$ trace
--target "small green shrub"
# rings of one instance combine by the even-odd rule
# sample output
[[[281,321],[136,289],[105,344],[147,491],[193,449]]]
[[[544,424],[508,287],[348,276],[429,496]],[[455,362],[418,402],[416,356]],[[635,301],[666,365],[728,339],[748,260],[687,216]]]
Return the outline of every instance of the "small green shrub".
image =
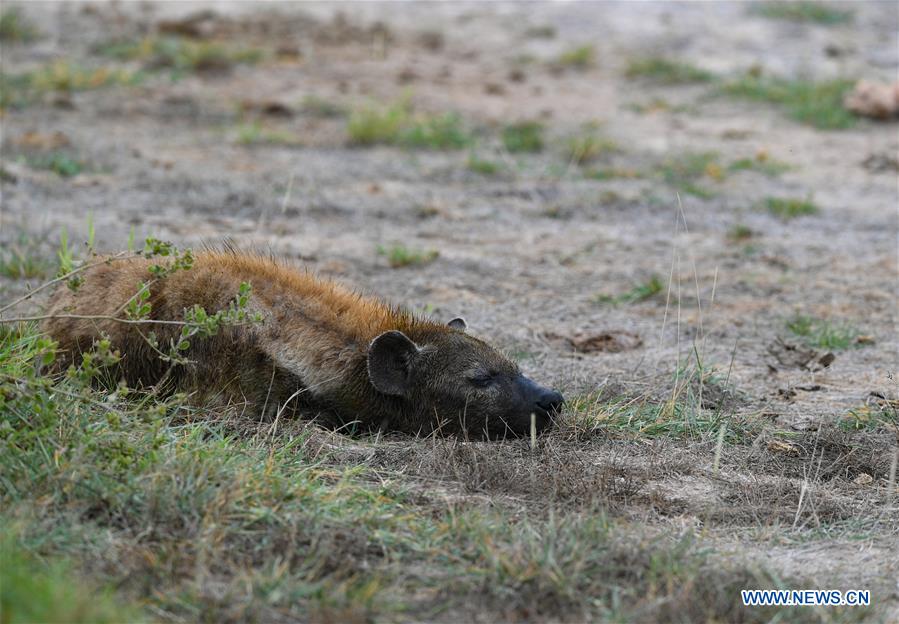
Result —
[[[671,85],[697,83],[705,83],[713,81],[716,77],[712,73],[682,62],[673,61],[659,57],[647,57],[630,61],[626,70],[626,76],[632,78],[645,78],[661,84]]]

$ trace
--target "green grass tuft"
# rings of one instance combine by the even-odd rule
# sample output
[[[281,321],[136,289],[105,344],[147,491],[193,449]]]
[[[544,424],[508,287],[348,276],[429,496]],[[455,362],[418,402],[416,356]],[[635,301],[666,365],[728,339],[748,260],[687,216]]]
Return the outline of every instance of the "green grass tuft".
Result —
[[[60,60],[52,63],[38,70],[30,75],[30,86],[34,89],[40,91],[61,91],[65,92],[97,89],[114,85],[130,86],[139,83],[142,77],[138,74],[121,68],[100,67],[96,68],[86,68],[78,66],[64,60]]]
[[[591,45],[584,45],[568,50],[560,55],[557,62],[559,66],[582,70],[587,69],[595,65],[596,59],[595,48]]]
[[[425,148],[438,150],[459,149],[469,146],[472,142],[472,136],[465,130],[461,117],[453,113],[434,115],[414,112],[408,102],[402,101],[386,107],[369,106],[355,110],[350,116],[346,130],[353,145],[368,146],[379,144],[396,145],[411,148]]]
[[[642,173],[633,169],[618,168],[612,167],[613,168],[595,169],[589,169],[584,172],[584,177],[588,179],[603,181],[615,179],[637,179],[643,177]]]
[[[566,411],[570,426],[583,439],[599,434],[639,438],[663,438],[695,440],[709,440],[717,438],[724,427],[724,441],[733,444],[743,444],[751,442],[763,428],[760,421],[727,413],[728,403],[737,400],[738,393],[727,386],[723,377],[713,370],[684,369],[678,371],[675,390],[667,400],[652,400],[645,397],[631,398],[605,398],[591,394],[575,397],[567,404]]]
[[[850,10],[844,10],[836,8],[826,2],[807,0],[779,1],[771,1],[759,2],[752,5],[751,12],[766,18],[787,20],[796,22],[813,23],[830,26],[851,23],[854,18],[854,12]]]
[[[727,237],[730,240],[736,242],[743,242],[748,240],[755,236],[755,232],[750,228],[743,224],[736,224],[728,230]]]
[[[472,153],[469,155],[466,166],[470,171],[484,175],[490,176],[499,173],[503,168],[501,164],[497,162],[481,158]]]
[[[764,200],[764,207],[771,214],[784,220],[788,220],[803,216],[815,215],[819,212],[819,208],[809,199],[787,198],[781,198],[769,197]]]
[[[453,112],[441,115],[417,115],[399,137],[400,144],[407,147],[441,150],[452,149],[459,149],[469,146],[473,139],[463,126],[462,118]]]
[[[790,332],[804,340],[808,345],[819,348],[836,351],[862,346],[862,343],[857,340],[861,334],[858,329],[847,323],[836,324],[826,320],[804,315],[797,315],[786,321],[786,327]]]
[[[51,171],[64,178],[74,177],[88,169],[87,164],[68,153],[63,151],[54,151],[49,153],[34,154],[26,157],[25,159],[29,167],[35,169]]]
[[[543,125],[538,122],[531,121],[508,125],[503,128],[501,134],[502,143],[507,150],[512,153],[527,152],[538,152],[542,150],[544,146],[543,135]]]
[[[396,144],[402,131],[408,125],[410,114],[409,105],[404,101],[385,108],[370,106],[355,110],[351,114],[348,121],[347,130],[351,143],[358,145],[368,146],[378,144]]]
[[[236,140],[238,144],[251,146],[254,145],[267,145],[302,146],[302,140],[290,132],[271,130],[263,126],[262,122],[256,121],[248,123],[243,123],[237,126],[236,133]]]
[[[849,411],[846,415],[838,420],[838,426],[845,431],[861,431],[866,430],[889,429],[899,432],[899,408],[895,402],[891,404],[875,405],[865,405]]]
[[[386,257],[391,268],[399,268],[413,266],[422,266],[433,262],[439,255],[438,250],[415,250],[402,245],[395,245],[388,248],[381,246],[378,247],[378,254]]]
[[[746,171],[752,171],[761,173],[770,177],[775,177],[793,169],[789,164],[769,158],[765,153],[760,153],[754,158],[744,158],[733,161],[727,167],[727,171],[731,172]]]
[[[593,299],[597,303],[618,305],[641,302],[657,296],[665,290],[665,283],[661,277],[657,275],[653,275],[645,281],[636,285],[628,291],[617,296],[605,294],[598,295]]]
[[[22,236],[18,244],[12,244],[0,249],[0,275],[12,279],[25,279],[44,278],[52,272],[53,266],[46,256],[42,255],[33,241]]]
[[[725,94],[736,97],[775,104],[783,107],[792,118],[820,129],[844,129],[853,126],[857,120],[843,105],[843,98],[847,91],[852,88],[854,81],[841,79],[819,82],[797,79],[767,78],[751,72],[741,78],[724,83],[721,88]]]
[[[567,148],[567,156],[570,161],[576,164],[581,165],[589,163],[598,159],[605,155],[619,151],[619,146],[612,140],[601,136],[593,132],[589,132],[583,135],[573,137],[568,141]]]
[[[699,83],[705,83],[713,81],[716,77],[712,73],[682,62],[673,61],[659,57],[648,57],[630,61],[626,71],[626,76],[632,78],[646,78],[658,83],[668,85]]]
[[[0,72],[0,110],[22,108],[39,99],[43,94],[60,92],[64,93],[98,89],[114,86],[132,86],[140,83],[143,78],[142,74],[119,68],[111,68],[107,67],[89,68],[79,66],[64,60],[58,60],[29,73],[11,75]]]

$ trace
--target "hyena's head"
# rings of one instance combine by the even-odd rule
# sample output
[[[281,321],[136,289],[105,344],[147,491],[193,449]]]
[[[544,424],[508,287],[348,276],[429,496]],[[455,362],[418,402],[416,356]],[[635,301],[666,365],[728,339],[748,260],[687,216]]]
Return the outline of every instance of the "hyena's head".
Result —
[[[438,427],[446,431],[465,431],[475,435],[498,437],[530,434],[532,416],[538,432],[551,426],[553,418],[562,406],[563,398],[559,392],[541,386],[523,375],[517,365],[488,344],[465,333],[465,321],[455,318],[446,328],[441,327],[416,335],[418,344],[403,333],[395,330],[382,333],[371,343],[368,354],[368,374],[373,387],[381,393],[401,398],[416,417],[421,420],[422,430]]]

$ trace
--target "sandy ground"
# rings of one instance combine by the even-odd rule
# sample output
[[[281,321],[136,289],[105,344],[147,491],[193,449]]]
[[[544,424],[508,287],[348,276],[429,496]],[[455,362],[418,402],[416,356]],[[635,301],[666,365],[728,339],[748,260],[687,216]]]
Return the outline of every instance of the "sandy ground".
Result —
[[[443,319],[464,315],[471,329],[517,356],[525,372],[574,396],[615,386],[631,394],[665,395],[678,365],[698,350],[706,367],[721,370],[741,398],[730,408],[743,415],[763,415],[775,428],[801,430],[832,422],[876,395],[896,399],[899,340],[897,321],[897,125],[863,121],[847,131],[822,131],[792,120],[776,107],[717,96],[709,85],[665,86],[624,76],[629,61],[646,54],[678,59],[727,76],[755,66],[783,76],[895,78],[899,64],[896,3],[854,2],[855,23],[831,27],[750,16],[742,3],[556,3],[527,4],[270,4],[261,9],[238,3],[47,4],[22,7],[47,36],[29,45],[3,45],[3,72],[23,71],[62,56],[85,64],[105,62],[93,52],[99,42],[151,33],[159,22],[211,7],[242,43],[282,49],[281,56],[219,75],[151,76],[138,86],[80,92],[2,115],[3,167],[12,176],[3,182],[0,241],[5,246],[28,237],[49,255],[63,225],[76,242],[84,239],[90,214],[103,249],[122,249],[131,230],[188,245],[231,239],[241,246],[264,247],[335,279]],[[753,491],[782,488],[783,507],[795,509],[802,463],[780,471],[751,459],[767,450],[737,451],[717,476],[705,464],[686,475],[657,473],[640,487],[680,506],[668,517],[643,518],[659,524],[709,522],[709,536],[726,553],[754,556],[787,574],[812,571],[844,588],[872,586],[892,617],[899,617],[899,510],[883,505],[888,447],[877,446],[875,483],[867,491],[852,483],[861,468],[817,484],[822,500],[832,496],[884,522],[858,536],[848,529],[800,539],[764,518],[711,522],[708,510],[750,498]],[[344,120],[305,113],[299,103],[310,96],[347,107],[396,100],[405,90],[419,111],[458,113],[479,132],[478,155],[508,165],[495,177],[467,170],[468,152],[348,147]],[[797,313],[850,324],[867,338],[863,347],[839,351],[831,365],[818,371],[777,360],[778,338],[795,343],[784,322]],[[663,160],[716,151],[722,164],[763,153],[791,167],[779,177],[743,170],[701,183],[715,193],[709,199],[678,192],[653,173]],[[565,140],[593,122],[621,148],[594,166],[636,171],[643,177],[591,180],[564,156]],[[92,170],[68,179],[26,165],[26,134],[59,131]],[[243,145],[235,138],[242,108],[260,109],[275,103],[289,109],[284,117],[257,113],[265,126],[296,134],[303,145]],[[546,125],[547,149],[536,155],[509,154],[500,147],[498,128],[511,121],[534,119]],[[812,197],[821,212],[785,222],[756,206],[769,197]],[[428,265],[393,269],[377,249],[397,244],[440,252]],[[654,275],[662,277],[667,290],[643,302],[598,305],[597,294],[619,295]],[[583,70],[555,67],[551,60],[581,44],[595,47],[596,65]],[[607,335],[622,351],[576,352],[566,338]],[[2,279],[0,297],[5,301],[26,288],[25,281]],[[727,234],[738,223],[753,230],[750,241],[734,242]],[[648,112],[636,110],[662,97],[669,105]],[[533,36],[534,27],[553,26],[554,37]]]

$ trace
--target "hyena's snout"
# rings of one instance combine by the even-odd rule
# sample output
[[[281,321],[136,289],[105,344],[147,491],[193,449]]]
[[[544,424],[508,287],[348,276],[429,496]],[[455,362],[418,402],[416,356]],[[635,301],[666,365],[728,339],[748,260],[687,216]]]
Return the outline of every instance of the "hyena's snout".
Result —
[[[520,376],[516,381],[520,398],[517,422],[519,426],[515,428],[525,434],[530,431],[532,415],[538,432],[547,429],[552,425],[554,417],[560,412],[564,402],[563,396],[557,391],[541,386],[525,376]]]

